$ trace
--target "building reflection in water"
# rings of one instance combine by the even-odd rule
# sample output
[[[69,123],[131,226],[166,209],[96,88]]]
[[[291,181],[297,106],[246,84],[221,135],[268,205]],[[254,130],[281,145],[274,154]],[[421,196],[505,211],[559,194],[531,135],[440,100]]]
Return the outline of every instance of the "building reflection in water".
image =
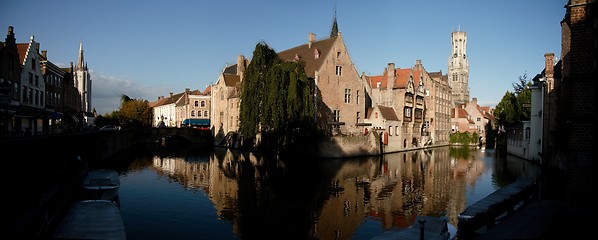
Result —
[[[536,174],[534,168],[527,163],[511,159],[496,159],[487,153],[475,156],[466,149],[442,148],[390,154],[379,157],[368,157],[345,159],[321,159],[317,161],[307,161],[300,159],[285,161],[265,158],[251,153],[216,148],[210,155],[203,158],[190,159],[182,157],[154,157],[153,166],[158,172],[194,191],[202,191],[212,201],[220,220],[231,221],[235,235],[250,238],[277,236],[281,233],[294,238],[343,239],[352,238],[364,222],[379,224],[380,231],[405,228],[413,224],[417,215],[447,216],[452,224],[457,225],[457,217],[468,205],[467,192],[490,167],[498,172],[491,174],[496,188],[514,181],[518,176]]]

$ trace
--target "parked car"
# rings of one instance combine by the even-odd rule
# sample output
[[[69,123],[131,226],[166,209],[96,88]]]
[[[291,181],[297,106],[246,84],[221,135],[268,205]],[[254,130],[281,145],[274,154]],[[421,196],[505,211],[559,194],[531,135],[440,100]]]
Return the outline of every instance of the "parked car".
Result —
[[[101,131],[117,131],[119,128],[117,126],[113,125],[106,125],[102,127],[98,130]]]

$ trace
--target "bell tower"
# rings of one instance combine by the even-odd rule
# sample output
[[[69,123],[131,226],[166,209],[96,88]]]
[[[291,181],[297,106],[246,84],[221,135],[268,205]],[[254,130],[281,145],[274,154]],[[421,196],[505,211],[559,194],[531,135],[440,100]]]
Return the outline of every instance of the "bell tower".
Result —
[[[458,31],[453,31],[451,37],[452,52],[448,62],[448,71],[449,85],[452,91],[452,97],[454,106],[466,105],[469,101],[469,89],[468,85],[469,69],[466,47],[467,47],[467,37],[466,32],[460,31],[460,27]]]

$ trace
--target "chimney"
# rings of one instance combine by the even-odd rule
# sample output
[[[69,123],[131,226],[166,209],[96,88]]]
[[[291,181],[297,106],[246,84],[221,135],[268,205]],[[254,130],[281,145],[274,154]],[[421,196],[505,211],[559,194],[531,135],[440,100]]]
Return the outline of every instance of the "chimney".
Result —
[[[394,89],[395,81],[396,81],[396,77],[395,64],[393,63],[388,63],[387,70],[387,89],[391,89],[390,90]]]
[[[189,88],[185,88],[185,93],[187,93],[187,95],[190,91],[190,89]]]
[[[415,69],[420,70],[424,69],[423,68],[422,63],[421,65],[421,60],[416,60]]]
[[[241,81],[243,80],[243,76],[245,71],[245,60],[244,56],[240,54],[237,58],[237,73],[239,76]]]
[[[476,104],[477,106],[477,98],[472,98],[472,102]]]
[[[309,33],[308,49],[309,47],[310,49],[312,45],[315,41],[316,35],[313,33]]]
[[[545,77],[549,78],[553,78],[554,76],[554,53],[546,53],[545,56]]]
[[[169,95],[170,98],[174,97],[173,96],[173,92],[170,92]]]
[[[43,50],[42,49],[41,54],[43,57],[43,58],[47,59],[47,50]]]

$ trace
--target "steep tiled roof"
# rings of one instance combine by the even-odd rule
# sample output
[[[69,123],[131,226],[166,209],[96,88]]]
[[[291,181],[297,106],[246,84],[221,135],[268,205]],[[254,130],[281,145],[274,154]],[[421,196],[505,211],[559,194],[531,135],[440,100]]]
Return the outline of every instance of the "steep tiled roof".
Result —
[[[177,93],[179,94],[175,94],[171,97],[168,97],[166,102],[163,104],[170,104],[175,103],[182,97],[183,93]]]
[[[236,75],[238,74],[237,71],[237,64],[235,64],[230,66],[229,66],[224,69],[223,73],[228,74]]]
[[[212,86],[209,86],[205,88],[203,92],[203,95],[211,95]]]
[[[365,78],[366,82],[370,85],[372,89],[377,88],[378,83],[380,83],[381,85],[382,80],[382,76],[365,76]]]
[[[156,101],[152,102],[150,102],[148,103],[149,107],[154,107],[163,105],[167,100],[167,98],[162,98]]]
[[[29,45],[29,43],[19,43],[15,44],[17,45],[20,61],[21,66],[24,62],[25,56],[26,56]]]
[[[331,50],[334,43],[337,37],[333,37],[311,43],[313,44],[309,48],[309,44],[305,44],[289,49],[283,51],[278,53],[279,57],[284,61],[296,61],[300,63],[304,68],[307,76],[311,78],[315,78],[315,73],[323,64],[327,55]],[[319,57],[315,59],[316,51],[319,53]]]
[[[394,89],[406,88],[407,83],[412,73],[413,75],[413,81],[414,87],[418,87],[421,71],[417,70],[413,70],[409,68],[402,69],[400,68],[396,68],[395,71],[396,76],[395,80]],[[388,81],[387,70],[384,70],[383,75],[375,76],[366,76],[366,80],[370,84],[371,88],[377,88],[377,83],[381,83],[380,89],[386,89],[388,85],[387,86]]]
[[[469,115],[465,109],[458,107],[460,108],[456,108],[451,111],[451,118],[462,118],[467,119],[469,123],[473,124],[475,123],[469,116]]]
[[[380,110],[382,117],[383,117],[388,120],[394,120],[398,121],[399,119],[396,114],[394,108],[382,106],[378,106],[378,107]]]
[[[237,86],[237,85],[240,81],[240,76],[238,75],[227,74],[223,74],[225,85],[225,86],[229,87],[233,87]]]
[[[438,72],[429,72],[428,75],[432,78],[438,78],[442,77],[442,72],[440,71]]]

